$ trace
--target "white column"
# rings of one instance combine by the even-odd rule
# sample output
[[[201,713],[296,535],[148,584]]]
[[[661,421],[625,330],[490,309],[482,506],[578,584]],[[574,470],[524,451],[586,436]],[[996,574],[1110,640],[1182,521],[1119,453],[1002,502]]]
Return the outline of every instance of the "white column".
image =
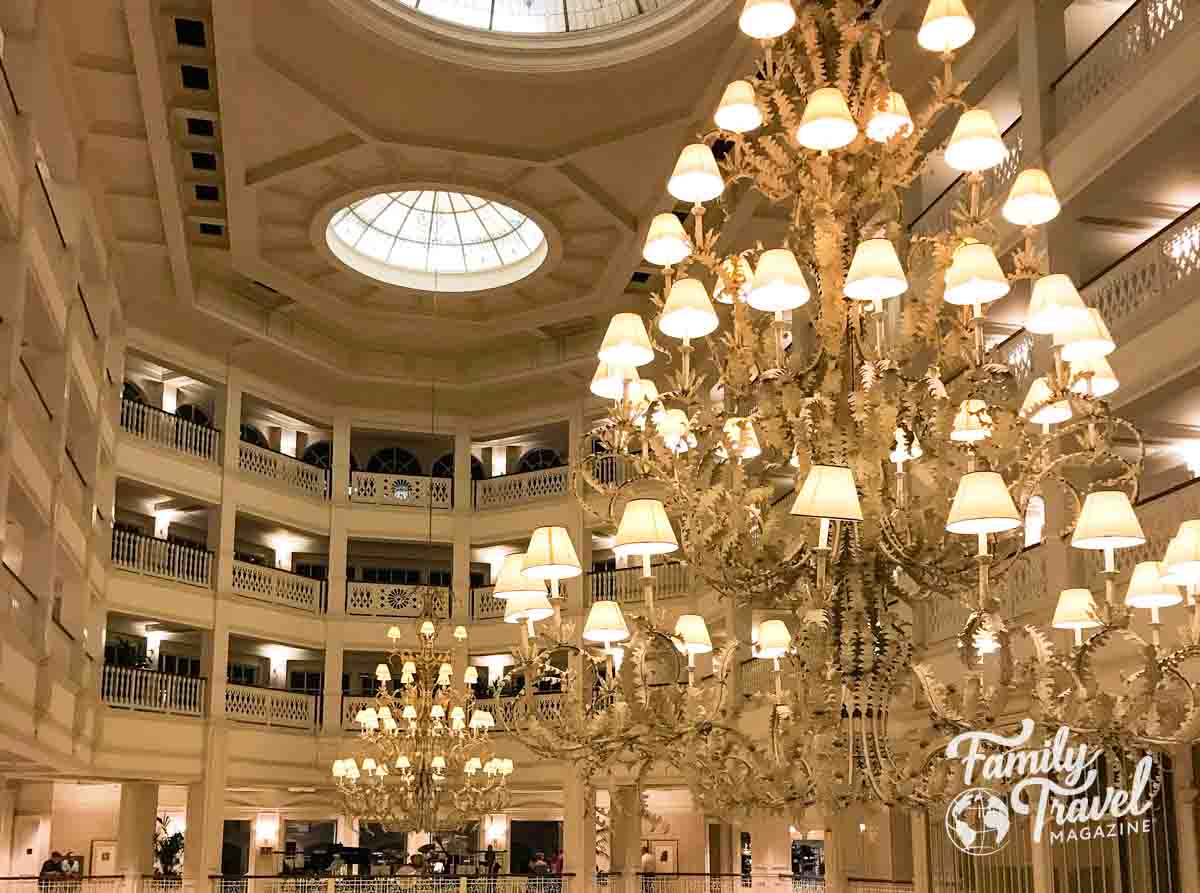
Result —
[[[566,782],[564,786],[564,814],[563,833],[564,873],[574,874],[573,886],[581,890],[590,889],[596,870],[596,836],[595,793],[579,776],[568,767]]]
[[[640,870],[641,842],[641,809],[640,788],[635,784],[622,784],[611,788],[609,817],[610,831],[610,871],[631,878]],[[634,887],[626,886],[629,891]]]
[[[452,553],[452,615],[455,623],[466,622],[470,608],[470,558],[473,505],[473,484],[471,476],[471,433],[469,422],[460,419],[455,428],[453,449],[454,467],[453,512],[454,517]]]
[[[14,821],[15,810],[18,790],[15,782],[3,780],[0,783],[0,877],[11,875],[11,856],[13,843]]]
[[[1021,104],[1021,128],[1023,147],[1029,166],[1037,165],[1045,147],[1055,133],[1055,97],[1050,85],[1066,66],[1065,11],[1066,3],[1035,0],[1018,0],[1020,8],[1018,19],[1018,69]]]
[[[1197,825],[1197,783],[1191,745],[1176,749],[1172,755],[1175,826],[1178,860],[1177,881],[1180,893],[1200,893],[1200,836]]]
[[[912,809],[909,814],[911,831],[912,862],[913,872],[913,893],[931,893],[931,876],[930,871],[928,818],[924,809]]]
[[[143,782],[128,782],[122,784],[118,819],[118,835],[116,857],[116,873],[135,879],[152,874],[154,858],[153,845],[156,823],[158,799],[158,784]]]
[[[773,893],[786,893],[784,886],[790,891],[790,880],[784,881],[782,876],[791,874],[791,838],[787,819],[774,815],[754,816],[750,823],[753,885],[755,890]]]
[[[224,809],[226,781],[227,733],[223,721],[210,722],[205,731],[205,765],[202,780],[188,785],[184,857],[184,877],[200,886],[207,883],[210,875],[220,874],[224,826]]]
[[[826,811],[823,815],[824,833],[824,848],[826,872],[825,877],[825,893],[846,893],[848,886],[846,866],[846,835],[836,813]]]
[[[342,678],[344,670],[344,631],[342,622],[328,624],[326,632],[324,663],[324,698],[322,722],[323,732],[328,735],[340,735],[342,714]]]

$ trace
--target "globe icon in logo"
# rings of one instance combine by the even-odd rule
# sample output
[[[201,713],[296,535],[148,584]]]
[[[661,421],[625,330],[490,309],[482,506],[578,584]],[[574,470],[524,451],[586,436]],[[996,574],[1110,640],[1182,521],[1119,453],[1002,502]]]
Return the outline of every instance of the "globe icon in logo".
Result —
[[[999,852],[1008,842],[1011,823],[1009,808],[1005,800],[985,788],[972,788],[959,793],[951,802],[946,812],[945,825],[950,839],[959,850],[969,855],[984,856]]]

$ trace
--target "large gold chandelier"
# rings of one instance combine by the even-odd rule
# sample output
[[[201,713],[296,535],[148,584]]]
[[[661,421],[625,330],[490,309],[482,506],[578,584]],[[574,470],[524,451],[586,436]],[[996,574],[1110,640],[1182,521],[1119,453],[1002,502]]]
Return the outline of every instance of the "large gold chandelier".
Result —
[[[943,155],[968,187],[947,231],[909,238],[901,218],[901,195],[928,163],[922,142],[941,113],[964,106],[951,62],[975,29],[960,0],[931,1],[917,41],[945,60],[927,108],[914,118],[890,84],[882,28],[858,0],[747,0],[739,26],[762,45],[752,72],[728,86],[715,116],[717,129],[683,150],[667,186],[673,198],[692,206],[690,231],[670,212],[652,220],[643,255],[664,271],[651,326],[636,312],[615,315],[604,338],[591,392],[612,400],[612,415],[592,433],[608,450],[585,449],[573,477],[583,507],[616,528],[616,551],[643,560],[644,595],[634,617],[612,601],[593,604],[581,637],[556,618],[536,631],[534,622],[553,616],[541,584],[516,595],[509,618],[528,627],[516,667],[528,678],[556,677],[574,708],[552,723],[527,710],[516,715],[523,739],[536,753],[573,759],[587,775],[614,766],[674,765],[707,811],[793,810],[865,799],[916,804],[947,796],[955,782],[937,755],[952,734],[975,727],[997,731],[1027,714],[1051,730],[1066,724],[1124,761],[1139,750],[1197,738],[1200,712],[1181,664],[1200,655],[1197,622],[1175,650],[1161,646],[1159,612],[1200,582],[1200,524],[1184,525],[1164,563],[1139,563],[1122,600],[1114,550],[1145,543],[1132,506],[1141,466],[1141,436],[1103,401],[1117,383],[1105,356],[1116,347],[1098,311],[1087,307],[1069,277],[1047,272],[1037,230],[1060,212],[1051,182],[1041,169],[1021,170],[1004,202],[984,190],[988,176],[1009,154],[988,111],[964,108]],[[1064,590],[1051,625],[1077,634],[1071,654],[1058,656],[1042,629],[1009,627],[995,587],[1023,550],[1020,528],[1031,497],[1052,495],[1065,506],[1071,546],[1104,554],[1104,591]],[[730,636],[707,679],[696,679],[694,655],[713,650],[703,617],[687,615],[668,633],[655,606],[651,556],[679,550],[698,579],[743,610],[774,609],[791,617],[762,624],[757,657],[771,662],[771,683],[744,703],[728,696],[739,643]],[[1026,330],[1045,338],[1052,368],[1019,393],[1015,373],[988,351],[987,308],[1023,279],[1033,284]],[[934,600],[957,600],[969,610],[958,641],[966,672],[952,691],[914,653],[910,617]],[[725,198],[752,190],[767,199],[785,231],[780,244],[739,249]],[[1137,642],[1140,665],[1115,694],[1096,683],[1095,652],[1122,636]],[[890,727],[900,693],[914,684],[923,688],[934,722],[903,737]],[[997,215],[1018,243],[1004,272]],[[1133,610],[1151,609],[1151,642],[1133,632]],[[637,371],[654,360],[670,366],[660,388]],[[585,657],[562,671],[550,658],[565,651]],[[757,707],[767,738],[747,734]],[[524,559],[524,576],[538,579],[538,561]]]
[[[379,823],[391,830],[426,831],[457,830],[489,813],[503,812],[509,802],[507,780],[513,771],[513,761],[495,754],[488,731],[496,724],[491,712],[477,706],[472,692],[479,673],[472,665],[456,671],[451,651],[438,646],[439,624],[427,611],[415,621],[416,648],[400,647],[403,631],[396,625],[387,630],[393,647],[387,661],[376,666],[378,689],[372,704],[359,710],[355,718],[361,728],[358,755],[335,760],[331,769],[345,815],[361,822]],[[453,634],[465,654],[466,629],[458,625]]]

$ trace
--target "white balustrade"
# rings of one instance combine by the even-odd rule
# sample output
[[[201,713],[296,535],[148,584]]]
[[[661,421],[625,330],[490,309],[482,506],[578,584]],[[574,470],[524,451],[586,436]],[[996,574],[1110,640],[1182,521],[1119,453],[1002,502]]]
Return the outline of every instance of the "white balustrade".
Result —
[[[969,186],[965,177],[960,176],[923,211],[911,226],[912,235],[931,236],[940,232],[952,231],[954,227],[953,211],[969,197]],[[980,199],[984,201],[993,198],[1002,201],[1022,166],[1023,160],[1023,143],[1019,121],[1002,136],[1009,153],[1000,164],[984,173]]]
[[[239,441],[238,467],[240,471],[276,482],[288,488],[319,499],[327,499],[329,490],[329,471],[301,461],[290,456],[251,444],[244,441]]]
[[[230,683],[226,686],[225,715],[229,719],[280,727],[310,729],[315,727],[317,716],[317,697],[311,694],[266,688],[262,688]]]
[[[234,560],[232,570],[232,591],[236,594],[312,613],[320,613],[324,606],[325,582],[285,571],[246,562]]]
[[[350,501],[373,504],[416,507],[446,509],[452,508],[453,481],[449,478],[417,476],[351,471]]]
[[[95,876],[91,877],[67,878],[63,877],[55,878],[14,877],[0,878],[0,893],[153,893],[145,888],[151,879],[135,878],[128,878],[117,876]]]
[[[163,673],[151,670],[110,665],[104,665],[101,684],[101,696],[103,701],[111,706],[143,710],[199,716],[204,712],[205,679]]]
[[[1140,0],[1128,8],[1101,36],[1053,85],[1056,107],[1056,125],[1060,132],[1100,101],[1112,99],[1121,90],[1137,82],[1152,58],[1158,55],[1192,29],[1200,15],[1200,0]]]
[[[570,471],[566,465],[552,468],[479,480],[474,482],[475,508],[482,509],[507,507],[541,499],[562,497],[567,494]]]
[[[434,615],[439,618],[449,618],[451,594],[449,588],[423,585],[388,584],[347,581],[346,614],[356,615],[400,617],[419,617],[425,601],[431,599]]]
[[[753,659],[741,664],[742,682],[742,693],[747,696],[755,694],[774,695],[774,678],[773,661],[764,659]]]
[[[123,431],[156,445],[176,450],[201,459],[214,462],[219,460],[220,433],[217,429],[188,420],[148,404],[123,398],[121,403],[120,424]]]
[[[471,615],[473,620],[503,619],[506,601],[494,596],[494,586],[471,588]]]
[[[0,564],[0,597],[6,601],[0,614],[0,618],[6,613],[13,628],[19,631],[27,641],[32,642],[37,628],[37,620],[38,600],[21,579],[6,565]]]
[[[615,600],[623,604],[639,603],[643,600],[642,571],[641,567],[629,567],[624,569],[593,571],[587,574],[588,597],[590,601]],[[692,590],[691,576],[686,565],[676,562],[652,565],[652,571],[655,583],[654,593],[655,599],[682,597],[690,594]]]
[[[608,889],[614,893],[735,893],[740,890],[743,878],[739,875],[689,874],[647,874],[635,873],[627,875],[615,875],[608,878]],[[790,893],[790,878],[776,876],[757,878],[753,890],[764,890],[768,893]],[[751,889],[748,882],[745,889]]]
[[[212,587],[213,553],[206,549],[179,542],[168,541],[121,528],[113,528],[111,556],[113,565],[123,570],[203,587]]]
[[[504,732],[514,724],[527,716],[529,708],[524,694],[516,696],[486,699],[477,701],[476,708],[491,711],[496,721],[496,727],[493,731]],[[531,699],[533,712],[537,719],[543,722],[554,722],[562,718],[563,704],[563,696],[561,692],[534,693]]]

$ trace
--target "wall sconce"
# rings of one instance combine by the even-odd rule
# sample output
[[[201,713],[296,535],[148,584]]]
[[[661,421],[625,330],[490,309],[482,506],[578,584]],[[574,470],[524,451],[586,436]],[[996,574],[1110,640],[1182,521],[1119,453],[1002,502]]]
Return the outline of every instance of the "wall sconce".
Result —
[[[274,850],[279,839],[280,818],[278,813],[258,813],[255,819],[255,838],[257,846],[262,850]]]
[[[505,849],[507,845],[508,820],[506,815],[502,814],[485,815],[483,824],[485,839],[485,845],[491,845],[498,849]]]

